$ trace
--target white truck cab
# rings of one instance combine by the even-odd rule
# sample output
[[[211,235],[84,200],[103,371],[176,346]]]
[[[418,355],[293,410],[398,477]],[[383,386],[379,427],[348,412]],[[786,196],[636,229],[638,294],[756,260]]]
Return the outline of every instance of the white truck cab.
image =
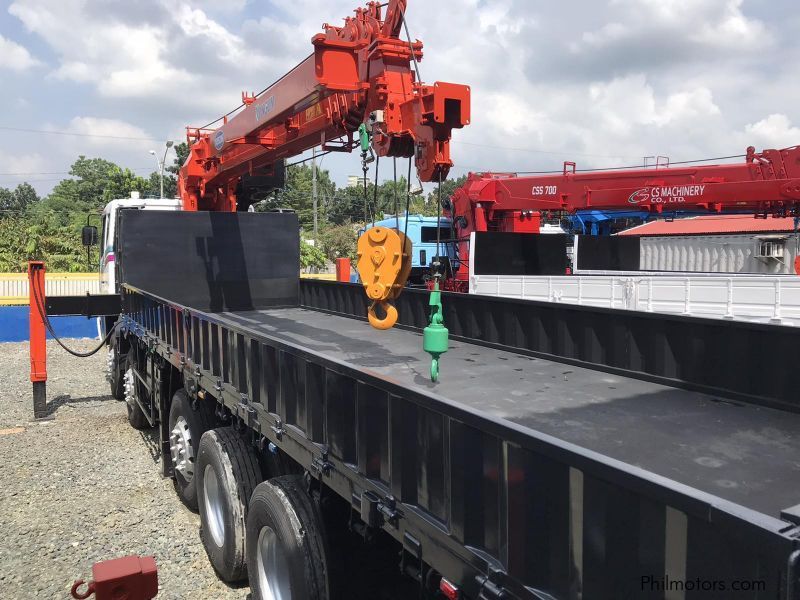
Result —
[[[141,199],[138,192],[132,192],[130,198],[113,200],[106,205],[102,213],[102,232],[100,238],[100,284],[101,294],[116,294],[115,261],[116,249],[114,245],[116,220],[118,211],[128,209],[143,210],[182,211],[182,203],[180,199]]]

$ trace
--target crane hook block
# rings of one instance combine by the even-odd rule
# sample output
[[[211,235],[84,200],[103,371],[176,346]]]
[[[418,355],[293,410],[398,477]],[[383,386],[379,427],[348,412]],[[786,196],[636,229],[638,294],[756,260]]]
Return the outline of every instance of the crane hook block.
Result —
[[[431,367],[431,381],[436,382],[439,376],[439,359],[449,348],[449,331],[444,325],[444,319],[442,310],[441,295],[438,281],[436,281],[434,289],[431,293],[429,303],[431,310],[428,327],[423,330],[423,349],[430,354],[432,358]]]
[[[359,240],[357,270],[371,304],[368,310],[368,318],[371,325],[377,329],[390,329],[397,322],[398,316],[397,310],[389,301],[398,298],[411,272],[412,243],[403,233],[384,227],[372,227]],[[375,311],[379,305],[385,314],[385,318],[380,318]]]

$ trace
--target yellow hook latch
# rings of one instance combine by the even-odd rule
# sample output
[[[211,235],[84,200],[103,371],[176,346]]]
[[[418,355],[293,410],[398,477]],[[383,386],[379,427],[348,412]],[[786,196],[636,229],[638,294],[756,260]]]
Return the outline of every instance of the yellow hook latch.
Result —
[[[372,302],[368,310],[368,320],[373,327],[383,330],[392,328],[398,320],[398,310],[387,301],[396,299],[400,294],[411,272],[411,263],[412,243],[403,233],[384,227],[372,227],[358,240],[358,256],[357,269],[368,297]],[[379,305],[385,314],[383,318],[379,317],[375,311]]]

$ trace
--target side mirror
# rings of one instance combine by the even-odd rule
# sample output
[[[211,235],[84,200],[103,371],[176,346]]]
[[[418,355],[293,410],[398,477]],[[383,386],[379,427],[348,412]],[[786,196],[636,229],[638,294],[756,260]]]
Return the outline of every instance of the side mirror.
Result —
[[[88,248],[97,245],[98,241],[98,231],[96,226],[84,226],[82,229],[82,242],[83,246]]]

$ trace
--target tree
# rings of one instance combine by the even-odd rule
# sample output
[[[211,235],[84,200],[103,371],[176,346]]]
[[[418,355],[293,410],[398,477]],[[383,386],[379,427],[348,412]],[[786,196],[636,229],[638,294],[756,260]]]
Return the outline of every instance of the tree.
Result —
[[[285,188],[276,195],[262,202],[262,210],[269,210],[281,208],[289,208],[295,211],[304,230],[309,231],[313,230],[313,171],[311,166],[306,164],[287,167]],[[325,199],[334,197],[336,190],[335,184],[331,181],[329,171],[317,170],[318,208],[318,220],[321,224],[325,219]]]
[[[337,226],[327,226],[320,231],[319,242],[320,248],[329,261],[333,262],[338,258],[349,258],[352,260],[356,260],[356,250],[359,226],[351,223],[347,223]]]
[[[6,217],[14,215],[19,216],[25,213],[39,202],[40,199],[34,188],[29,183],[21,183],[12,191],[5,188],[0,188],[0,218]]]
[[[343,225],[347,223],[364,221],[364,192],[361,186],[354,187],[346,187],[337,191],[335,195],[327,200],[326,205],[326,213],[327,221],[334,225]],[[373,198],[372,197],[368,191],[369,198]]]
[[[50,195],[41,204],[44,209],[64,215],[75,213],[96,213],[110,201],[114,199],[129,197],[133,190],[144,194],[148,188],[148,181],[136,175],[129,169],[120,167],[112,162],[98,158],[88,159],[81,155],[69,171],[74,179],[65,179],[56,185]]]
[[[174,175],[177,175],[189,156],[190,150],[188,143],[182,142],[173,146],[176,156],[171,166],[166,167],[166,171]]]
[[[301,238],[300,255],[300,263],[302,269],[311,269],[309,268],[321,269],[325,268],[327,262],[325,254],[320,249],[309,243],[305,240]]]
[[[463,176],[456,179],[449,179],[442,182],[441,189],[441,196],[442,200],[449,200],[453,195],[457,189],[465,184],[467,180],[467,176]],[[437,213],[437,201],[439,196],[438,187],[429,193],[425,205],[428,211],[428,216],[435,216]]]
[[[164,198],[176,198],[178,194],[178,174],[189,155],[190,149],[188,143],[183,142],[173,146],[176,156],[173,160],[173,164],[165,167],[164,184]],[[149,188],[155,191],[153,195],[160,198],[160,174],[155,173],[150,176],[150,181]]]
[[[61,225],[54,215],[30,213],[21,217],[13,217],[0,220],[0,271],[17,272],[25,272],[28,260],[44,260],[49,270],[71,272],[82,271],[90,267],[86,262],[86,254],[79,235],[74,227]]]

